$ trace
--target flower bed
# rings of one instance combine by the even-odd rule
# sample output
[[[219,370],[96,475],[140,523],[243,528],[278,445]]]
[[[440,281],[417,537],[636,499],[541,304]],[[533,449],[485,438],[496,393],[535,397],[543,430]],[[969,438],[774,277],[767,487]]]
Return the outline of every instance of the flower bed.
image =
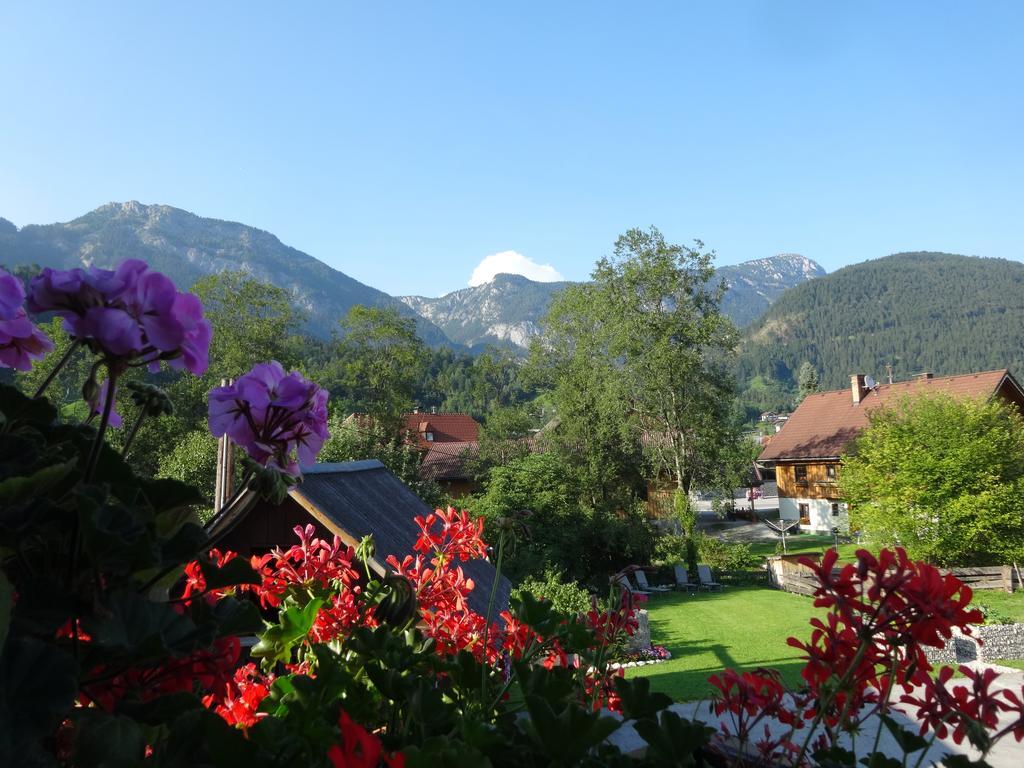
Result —
[[[655,645],[650,648],[629,652],[616,656],[610,667],[614,669],[623,669],[660,663],[669,660],[672,656],[669,650],[663,646]]]

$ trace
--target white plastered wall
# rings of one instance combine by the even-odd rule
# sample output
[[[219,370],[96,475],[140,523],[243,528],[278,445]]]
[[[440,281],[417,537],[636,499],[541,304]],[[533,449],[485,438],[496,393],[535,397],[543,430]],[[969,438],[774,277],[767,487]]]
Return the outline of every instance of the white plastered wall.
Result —
[[[830,533],[833,527],[838,527],[843,534],[849,533],[849,520],[846,503],[839,502],[839,515],[832,516],[831,505],[836,502],[827,499],[793,498],[779,497],[779,508],[780,516],[785,520],[796,520],[800,519],[799,504],[808,504],[810,524],[801,527],[805,530],[810,530],[823,533]]]

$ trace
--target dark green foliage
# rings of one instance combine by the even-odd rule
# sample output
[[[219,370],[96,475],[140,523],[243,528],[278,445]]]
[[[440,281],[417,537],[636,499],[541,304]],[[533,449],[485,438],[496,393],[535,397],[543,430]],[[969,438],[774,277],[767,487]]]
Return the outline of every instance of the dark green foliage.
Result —
[[[211,647],[221,638],[258,629],[262,624],[255,606],[229,597],[212,607],[201,599],[187,606],[167,601],[164,588],[180,574],[183,565],[206,549],[206,536],[188,509],[201,499],[194,490],[173,480],[148,480],[138,476],[108,446],[102,449],[94,477],[85,477],[87,458],[96,433],[90,428],[59,423],[56,409],[44,400],[30,400],[13,388],[0,386],[0,678],[0,764],[54,764],[52,734],[67,717],[75,721],[75,740],[69,745],[75,765],[135,765],[150,739],[129,710],[140,703],[128,697],[107,702],[109,712],[99,709],[73,710],[74,699],[98,688],[109,691],[109,679],[120,674],[147,675],[186,655]],[[246,562],[236,561],[221,569],[208,562],[201,565],[210,585],[252,583],[256,577]],[[192,696],[192,710],[199,711],[199,701]],[[78,631],[89,636],[88,642],[78,640]]]
[[[787,291],[758,322],[747,329],[738,367],[740,381],[750,381],[759,375],[765,381],[794,386],[800,365],[807,360],[818,372],[822,390],[848,387],[850,374],[865,372],[884,382],[887,364],[893,364],[897,380],[925,370],[941,375],[1007,368],[1016,373],[1024,370],[1024,264],[1012,261],[937,253],[905,253],[850,266]]]
[[[329,389],[336,406],[350,413],[365,413],[392,432],[397,432],[403,415],[413,408],[416,383],[426,365],[427,350],[417,335],[415,320],[401,317],[396,310],[354,306],[340,322],[340,336],[333,351],[334,355],[324,372],[321,383]]]
[[[515,539],[510,551],[506,553],[506,570],[514,582],[531,575],[539,576],[550,567],[563,573],[568,579],[606,589],[608,575],[629,564],[647,562],[653,542],[652,532],[641,510],[635,505],[626,511],[591,506],[587,501],[586,484],[553,453],[533,453],[493,469],[485,492],[469,502],[470,511],[486,518],[486,538],[494,541],[496,528],[505,521],[512,521]]]

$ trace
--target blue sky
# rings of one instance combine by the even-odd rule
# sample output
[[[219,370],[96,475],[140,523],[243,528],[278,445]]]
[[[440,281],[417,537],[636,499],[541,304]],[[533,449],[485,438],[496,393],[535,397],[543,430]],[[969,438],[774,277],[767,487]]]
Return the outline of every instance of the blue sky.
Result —
[[[69,220],[107,201],[137,199],[258,226],[364,282],[394,294],[436,295],[464,286],[485,256],[512,250],[571,279],[584,279],[622,230],[655,224],[674,242],[702,238],[723,265],[783,252],[799,252],[832,269],[901,250],[929,249],[1024,259],[1024,4],[1011,2],[798,3],[781,1],[742,3],[151,3],[6,3],[0,13],[0,214],[19,225]]]

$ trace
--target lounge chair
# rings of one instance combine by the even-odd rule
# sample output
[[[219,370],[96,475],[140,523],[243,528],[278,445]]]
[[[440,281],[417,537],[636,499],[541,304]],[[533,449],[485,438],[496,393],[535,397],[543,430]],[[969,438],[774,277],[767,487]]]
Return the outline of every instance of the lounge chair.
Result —
[[[674,570],[676,585],[677,589],[685,589],[688,591],[695,591],[698,589],[698,585],[690,581],[688,573],[685,567],[681,565],[675,565]]]
[[[698,564],[698,576],[701,588],[712,590],[715,588],[722,589],[723,585],[714,581],[710,567],[705,564]]]
[[[639,595],[648,596],[652,593],[633,587],[628,578],[625,574],[619,574],[613,580],[620,585],[624,591],[634,595]]]
[[[640,589],[651,592],[666,592],[671,590],[671,586],[654,586],[650,585],[643,570],[635,570],[634,576]]]

